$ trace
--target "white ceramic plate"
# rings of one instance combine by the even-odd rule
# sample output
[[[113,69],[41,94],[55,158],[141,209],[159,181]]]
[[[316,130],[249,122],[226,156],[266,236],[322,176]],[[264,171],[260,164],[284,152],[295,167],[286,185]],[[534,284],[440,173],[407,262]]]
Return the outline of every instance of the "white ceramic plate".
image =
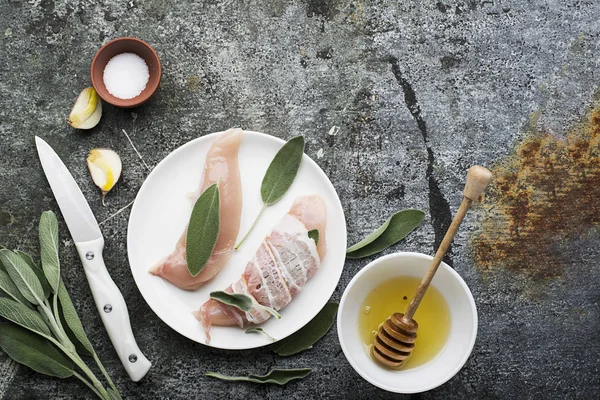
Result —
[[[342,207],[333,185],[315,162],[305,154],[297,176],[291,188],[281,200],[267,209],[251,235],[239,251],[234,253],[228,263],[215,279],[195,291],[183,291],[163,279],[150,275],[148,269],[171,252],[188,222],[193,205],[187,194],[197,189],[201,179],[206,154],[211,144],[220,133],[214,133],[191,141],[172,152],[153,169],[139,191],[130,215],[127,242],[130,267],[137,286],[147,303],[164,322],[179,333],[199,343],[205,343],[204,329],[191,313],[199,308],[208,298],[211,291],[222,290],[238,279],[262,240],[289,209],[297,196],[312,193],[322,195],[327,207],[327,252],[319,271],[306,284],[302,291],[281,313],[282,319],[271,318],[260,326],[276,339],[283,339],[304,326],[323,308],[336,288],[344,265],[346,244],[346,225]],[[239,154],[243,202],[239,240],[248,229],[261,207],[260,186],[267,167],[285,141],[262,133],[245,131]],[[246,349],[258,347],[273,343],[261,334],[246,334],[238,327],[212,327],[210,346],[225,349]]]

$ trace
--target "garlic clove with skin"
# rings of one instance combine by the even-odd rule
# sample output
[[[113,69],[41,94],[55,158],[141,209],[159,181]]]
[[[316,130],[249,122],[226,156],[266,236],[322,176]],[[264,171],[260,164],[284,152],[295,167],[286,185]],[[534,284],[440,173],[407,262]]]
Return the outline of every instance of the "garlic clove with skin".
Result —
[[[112,189],[119,179],[122,171],[122,163],[120,158],[117,153],[112,150],[104,148],[92,149],[87,158],[87,165],[93,181],[102,190],[102,204],[105,205],[104,199],[107,193]]]
[[[102,103],[98,95],[93,87],[88,87],[83,90],[78,97],[67,120],[71,126],[77,129],[91,129],[97,125],[102,115]]]

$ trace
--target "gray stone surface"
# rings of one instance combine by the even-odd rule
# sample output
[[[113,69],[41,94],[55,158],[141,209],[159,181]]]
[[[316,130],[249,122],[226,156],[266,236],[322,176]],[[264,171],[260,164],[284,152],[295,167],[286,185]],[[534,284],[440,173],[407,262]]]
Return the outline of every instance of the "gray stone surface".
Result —
[[[519,141],[532,113],[541,110],[540,126],[560,137],[590,106],[600,78],[600,3],[593,1],[532,0],[454,1],[313,0],[131,1],[3,0],[0,4],[0,243],[37,254],[36,225],[42,210],[59,211],[37,160],[33,138],[37,134],[50,142],[74,174],[100,222],[133,200],[147,173],[121,131],[128,131],[149,165],[155,165],[172,150],[196,137],[236,125],[286,138],[302,133],[307,139],[307,153],[323,168],[337,189],[346,212],[350,243],[355,242],[397,209],[413,206],[429,213],[422,227],[394,249],[431,253],[459,203],[465,169],[472,164],[493,165],[507,156]],[[472,289],[479,311],[479,335],[473,353],[464,368],[446,385],[413,398],[572,398],[591,399],[600,397],[599,234],[596,228],[570,244],[573,257],[562,276],[540,281],[510,270],[496,269],[489,273],[477,269],[469,250],[470,239],[485,218],[482,208],[470,214],[455,243],[450,260]],[[89,289],[64,223],[60,220],[63,276],[95,346],[125,397],[145,399],[232,398],[397,398],[361,380],[344,358],[334,329],[311,350],[292,358],[278,358],[268,351],[218,351],[187,340],[162,323],[144,302],[128,269],[125,242],[128,211],[103,224],[106,264],[126,299],[137,340],[155,366],[140,384],[128,381],[95,310]],[[150,42],[158,52],[164,68],[161,86],[151,102],[138,109],[134,131],[131,112],[106,105],[100,125],[90,132],[74,131],[64,122],[75,96],[89,83],[89,65],[96,50],[110,38],[132,35]],[[59,399],[90,398],[90,392],[77,381],[46,378],[14,364],[0,353],[0,397],[7,399]],[[83,164],[88,150],[99,145],[117,149],[125,161],[123,176],[104,208]],[[262,372],[274,367],[313,367],[314,373],[307,379],[281,387],[225,383],[202,376],[208,369],[231,373]],[[368,260],[348,261],[333,299],[338,301],[349,280]],[[327,135],[332,126],[340,127],[337,136]]]

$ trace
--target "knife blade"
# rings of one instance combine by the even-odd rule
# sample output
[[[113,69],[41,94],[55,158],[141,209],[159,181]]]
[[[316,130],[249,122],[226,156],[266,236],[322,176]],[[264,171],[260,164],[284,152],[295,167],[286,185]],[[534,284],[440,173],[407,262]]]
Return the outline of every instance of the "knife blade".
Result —
[[[96,306],[113,345],[122,363],[130,378],[134,381],[139,381],[148,371],[151,365],[150,361],[142,354],[135,340],[131,327],[129,316],[124,298],[109,274],[104,263],[102,253],[104,245],[104,239],[98,224],[82,192],[72,176],[60,158],[44,140],[36,136],[36,146],[43,169],[78,251]]]

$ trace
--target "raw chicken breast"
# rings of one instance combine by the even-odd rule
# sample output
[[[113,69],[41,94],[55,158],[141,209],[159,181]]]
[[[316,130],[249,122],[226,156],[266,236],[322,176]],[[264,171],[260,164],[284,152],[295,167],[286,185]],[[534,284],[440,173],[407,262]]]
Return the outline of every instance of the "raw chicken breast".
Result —
[[[186,260],[186,244],[187,226],[177,244],[174,251],[150,270],[152,274],[162,277],[180,288],[188,290],[196,289],[216,276],[221,270],[230,258],[238,234],[241,216],[242,200],[241,186],[238,162],[238,151],[244,132],[240,129],[229,129],[216,139],[207,153],[201,187],[193,196],[195,201],[204,190],[221,179],[219,184],[220,198],[220,229],[218,239],[212,254],[205,267],[196,277],[192,277],[188,270]]]
[[[317,271],[326,252],[325,230],[326,226],[326,205],[320,196],[312,195],[298,197],[289,211],[274,228],[270,235],[266,237],[252,259],[247,265],[240,279],[224,291],[231,293],[242,293],[251,297],[256,304],[250,311],[245,312],[212,299],[207,300],[194,314],[205,328],[208,343],[210,339],[210,325],[224,326],[235,325],[242,327],[246,324],[260,324],[272,316],[259,305],[279,310],[287,306],[294,297],[300,293],[305,284]],[[318,246],[308,236],[308,232],[316,228],[320,235]]]

